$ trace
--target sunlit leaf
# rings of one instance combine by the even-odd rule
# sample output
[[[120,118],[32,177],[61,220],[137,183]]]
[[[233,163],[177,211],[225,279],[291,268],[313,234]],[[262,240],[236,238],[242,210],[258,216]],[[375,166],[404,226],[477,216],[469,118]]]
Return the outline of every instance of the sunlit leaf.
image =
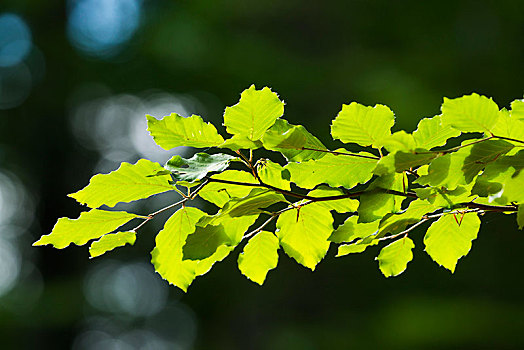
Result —
[[[358,208],[359,202],[357,199],[347,198],[342,199],[323,201],[319,201],[310,205],[320,206],[330,210],[333,210],[339,213],[355,212]],[[325,186],[319,186],[319,187],[309,192],[308,196],[320,198],[324,197],[328,197],[341,196],[346,194],[342,190]]]
[[[241,95],[240,101],[236,105],[226,108],[224,115],[224,124],[229,134],[245,136],[251,141],[260,140],[267,129],[271,127],[279,117],[283,115],[284,109],[284,103],[280,101],[277,94],[271,91],[267,86],[258,91],[253,84],[249,89],[244,90]]]
[[[238,266],[243,275],[255,282],[262,285],[269,270],[273,269],[277,266],[278,260],[279,239],[272,233],[267,231],[261,231],[255,236],[251,238],[238,258]]]
[[[80,246],[86,244],[89,240],[96,239],[116,229],[134,218],[141,217],[138,215],[121,211],[106,211],[95,209],[90,211],[81,213],[79,219],[60,218],[55,225],[51,233],[47,235],[43,235],[40,239],[32,244],[35,246],[51,244],[56,248],[61,249],[67,247],[72,243]]]
[[[504,140],[488,140],[488,141],[475,144],[470,149],[470,154],[464,159],[464,163],[461,170],[463,172],[466,183],[470,183],[479,173],[482,170],[489,164],[508,152],[514,147],[514,145]]]
[[[148,130],[157,144],[167,150],[181,146],[188,146],[200,148],[218,146],[224,142],[223,138],[218,133],[214,125],[204,122],[200,116],[195,115],[185,118],[174,113],[159,120],[147,114]]]
[[[113,234],[107,234],[102,236],[99,240],[92,242],[92,243],[89,249],[90,257],[92,258],[97,257],[103,254],[116,248],[121,247],[127,244],[134,245],[136,238],[136,232],[132,231],[128,231],[124,232],[120,232]]]
[[[88,186],[77,192],[69,195],[81,203],[93,208],[96,208],[102,205],[113,206],[119,202],[128,202],[146,198],[152,195],[172,190],[175,188],[169,182],[171,178],[169,175],[151,176],[158,172],[166,170],[158,164],[141,158],[136,164],[122,163],[118,169],[108,174],[99,174],[92,177]]]
[[[280,244],[286,253],[288,255],[304,266],[314,270],[316,266],[326,254],[330,243],[328,239],[333,230],[333,217],[328,209],[317,206],[306,205],[299,210],[297,209],[287,211],[280,215],[277,222],[277,229],[276,233],[280,241]]]
[[[524,99],[520,100],[516,100],[511,103],[511,116],[512,118],[516,118],[523,122],[524,122]]]
[[[332,123],[331,128],[331,134],[334,139],[338,139],[345,143],[356,143],[362,146],[372,146],[379,149],[383,144],[385,140],[391,133],[390,129],[394,124],[394,114],[387,106],[379,105],[372,107],[366,106],[353,102],[349,105],[343,105],[342,109]]]
[[[172,172],[172,177],[177,180],[192,182],[203,178],[210,172],[219,172],[224,170],[228,167],[231,160],[236,159],[236,157],[221,153],[210,155],[206,153],[198,153],[189,159],[185,159],[177,155],[171,158],[164,167],[168,170]]]
[[[434,116],[436,117],[422,119],[418,124],[417,130],[412,133],[417,147],[430,150],[429,149],[445,145],[448,139],[459,136],[462,133],[458,130],[448,125],[442,125],[442,116]]]
[[[402,192],[404,187],[403,183],[404,179],[404,174],[395,173],[393,174],[382,176],[373,181],[369,187],[367,193],[360,196],[360,203],[358,209],[359,221],[364,223],[371,222],[381,218],[388,213],[394,213],[400,210],[400,206],[405,197],[385,193],[381,190],[394,190]]]
[[[217,147],[221,148],[225,148],[233,150],[246,149],[257,149],[263,146],[260,140],[251,141],[247,136],[243,135],[235,135],[231,138],[226,140],[222,144]]]
[[[349,189],[360,183],[365,183],[373,176],[372,171],[377,164],[378,160],[353,156],[328,154],[322,158],[317,160],[311,160],[300,163],[290,163],[284,167],[290,172],[292,182],[303,188],[310,189],[319,184],[325,183],[333,187],[337,187],[341,186]],[[370,153],[361,152],[356,155],[370,157],[374,157]],[[344,152],[346,150],[336,150]]]
[[[327,153],[316,150],[326,150],[326,147],[314,136],[306,130],[303,126],[299,125],[295,126],[290,124],[284,119],[277,119],[275,123],[263,136],[262,141],[266,149],[280,152],[290,161],[298,162],[303,161],[322,158]]]
[[[428,201],[420,199],[416,199],[410,203],[407,209],[401,213],[391,215],[384,218],[380,223],[380,234],[383,236],[388,233],[396,234],[404,230],[409,225],[419,222],[425,214],[429,214],[440,208],[437,205],[433,204]]]
[[[500,112],[500,115],[498,120],[492,131],[494,135],[502,137],[506,137],[515,139],[520,140],[524,140],[524,106],[522,113],[523,114],[522,119],[520,119],[512,114],[511,117],[508,111],[504,110]]]
[[[329,241],[336,243],[350,242],[356,239],[363,238],[367,237],[377,232],[379,227],[380,219],[369,223],[357,223],[358,216],[351,216],[341,225],[335,230],[329,238]]]
[[[408,264],[413,258],[412,250],[415,246],[412,240],[408,237],[404,237],[382,248],[377,258],[379,262],[379,268],[385,277],[397,276],[406,270]]]
[[[253,188],[248,195],[242,198],[234,198],[225,204],[221,211],[221,215],[228,215],[232,217],[236,217],[253,215],[257,215],[261,213],[263,208],[266,208],[276,203],[286,201],[282,194],[263,188]]]
[[[414,139],[413,135],[409,134],[404,131],[398,131],[388,137],[384,138],[383,146],[390,152],[394,152],[398,151],[409,152],[413,150],[417,147]]]
[[[473,93],[473,94],[453,99],[444,98],[444,102],[441,108],[442,112],[442,126],[451,126],[463,132],[485,132],[489,133],[495,125],[499,116],[499,109],[496,103],[492,99]]]
[[[451,214],[443,216],[430,226],[424,238],[425,250],[435,262],[449,270],[453,273],[457,263],[460,258],[468,254],[472,245],[472,240],[476,239],[480,226],[480,221],[476,213],[469,213],[462,215],[458,214],[456,215]]]
[[[373,246],[378,244],[379,242],[378,240],[374,240],[366,243],[363,242],[363,240],[360,240],[356,242],[351,244],[339,245],[336,257],[341,257],[349,254],[360,253],[365,251],[368,247]]]
[[[257,171],[262,181],[266,184],[282,189],[286,190],[290,190],[289,172],[286,170],[279,164],[266,159],[257,162]]]
[[[202,198],[222,208],[231,198],[241,198],[247,196],[252,189],[252,187],[240,185],[228,184],[214,182],[210,182],[203,188],[198,193]],[[232,170],[227,170],[211,176],[212,179],[217,179],[257,184],[256,183],[255,177],[250,173],[244,171]]]

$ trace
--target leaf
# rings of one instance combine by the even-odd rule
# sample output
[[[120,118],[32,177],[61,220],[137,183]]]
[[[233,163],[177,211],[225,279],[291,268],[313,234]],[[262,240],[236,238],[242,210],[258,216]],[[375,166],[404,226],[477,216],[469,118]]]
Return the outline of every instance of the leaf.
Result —
[[[388,233],[394,234],[402,232],[407,226],[416,223],[420,221],[424,215],[431,213],[439,209],[439,207],[425,200],[417,199],[410,203],[407,209],[401,213],[391,215],[380,221],[380,233],[379,237],[383,237]]]
[[[524,203],[524,171],[520,171],[515,173],[512,177],[508,179],[504,185],[504,190],[503,194],[509,202],[521,203],[519,204]]]
[[[374,221],[380,219],[389,213],[394,213],[400,210],[400,205],[405,198],[383,192],[382,189],[390,190],[403,191],[403,183],[404,175],[396,173],[379,177],[374,181],[371,184],[366,192],[360,196],[360,203],[358,209],[359,223],[365,223]]]
[[[284,103],[280,101],[277,94],[271,91],[267,86],[261,90],[257,90],[253,84],[249,89],[244,90],[241,95],[240,101],[236,105],[226,108],[224,115],[224,124],[229,134],[245,136],[252,141],[260,140],[267,129],[275,123],[276,119],[283,115],[284,109]]]
[[[289,124],[285,119],[277,119],[274,125],[264,133],[262,140],[265,149],[281,152],[288,161],[299,162],[314,159],[319,159],[325,156],[326,152],[316,151],[314,149],[327,150],[325,146],[314,136],[310,133],[301,125],[296,126]]]
[[[408,152],[398,151],[387,155],[381,158],[373,172],[375,174],[381,176],[390,174],[396,172],[401,173],[412,168],[427,164],[438,155],[437,154],[418,149],[414,152]]]
[[[482,170],[486,167],[487,164],[494,161],[511,150],[514,146],[514,145],[503,140],[489,140],[484,142],[478,143],[472,146],[469,155],[464,159],[464,163],[461,169],[465,176],[466,183],[470,183],[478,174]]]
[[[303,188],[310,189],[321,183],[325,183],[333,187],[337,187],[341,186],[349,189],[360,183],[364,183],[370,180],[373,175],[372,171],[376,166],[378,160],[354,156],[328,154],[322,158],[317,160],[311,160],[300,163],[288,163],[285,167],[290,173],[292,182]],[[374,157],[370,153],[360,152],[358,155],[369,157]],[[336,150],[340,152],[346,150]]]
[[[473,93],[459,98],[451,99],[444,98],[444,102],[441,108],[442,112],[442,126],[450,126],[464,132],[485,132],[490,133],[492,129],[495,125],[499,116],[499,109],[496,103],[490,98]]]
[[[175,189],[170,183],[170,175],[154,176],[149,176],[164,170],[159,164],[141,158],[136,164],[122,163],[118,169],[108,174],[99,174],[92,177],[88,186],[77,192],[69,195],[81,203],[93,208],[97,208],[104,204],[111,207],[120,202],[129,202],[149,197],[149,196]]]
[[[356,239],[361,239],[377,233],[378,231],[380,220],[378,220],[368,223],[357,223],[358,216],[351,216],[330,235],[329,241],[336,243],[350,242]]]
[[[423,185],[427,185],[445,187],[450,190],[454,189],[459,185],[465,185],[466,181],[462,169],[466,157],[470,155],[471,151],[468,147],[464,147],[455,152],[438,157],[433,160],[429,166],[427,175],[422,175],[416,180],[413,182]],[[465,141],[463,145],[470,143],[469,141]]]
[[[203,187],[198,193],[199,196],[208,201],[222,208],[231,198],[241,198],[247,196],[253,187],[241,185],[227,184],[215,182],[210,182]],[[211,176],[212,179],[217,179],[234,181],[257,184],[256,183],[254,176],[250,173],[244,171],[232,170],[227,170]]]
[[[255,236],[251,238],[238,258],[238,266],[243,275],[255,282],[262,285],[269,270],[273,269],[277,266],[278,260],[279,239],[272,233],[267,231],[261,231]]]
[[[198,261],[188,260],[182,260],[183,254],[182,248],[188,235],[195,231],[196,223],[206,214],[199,209],[190,207],[183,207],[173,214],[166,222],[163,229],[159,233],[156,238],[156,245],[152,252],[152,261],[156,271],[166,280],[186,292],[188,287],[197,276],[207,273],[211,268],[215,262],[223,260],[233,248],[222,245],[213,255],[206,259]]]
[[[413,242],[409,237],[404,237],[382,248],[377,258],[376,258],[379,262],[379,268],[385,277],[397,276],[406,270],[408,264],[413,258],[412,249],[415,247]]]
[[[90,211],[81,213],[79,219],[60,218],[55,225],[51,233],[43,236],[32,245],[35,246],[51,244],[56,248],[61,249],[66,247],[73,243],[79,246],[83,245],[90,240],[98,238],[116,229],[134,218],[141,217],[138,215],[121,211],[106,211],[95,209]]]
[[[339,213],[355,212],[358,208],[359,202],[358,200],[349,198],[344,198],[344,199],[324,201],[319,201],[309,205],[320,206],[330,210],[333,210]],[[327,197],[345,195],[345,194],[342,190],[325,186],[319,186],[319,187],[309,192],[307,196],[316,197]]]
[[[372,146],[379,149],[383,144],[385,140],[391,133],[390,129],[394,124],[394,114],[387,106],[381,105],[376,105],[373,107],[364,106],[353,101],[350,105],[343,105],[342,109],[332,123],[331,128],[331,132],[333,139],[338,139],[345,143],[356,143],[362,146]]]
[[[146,116],[148,124],[148,130],[155,141],[158,145],[167,150],[181,146],[187,146],[200,148],[218,146],[225,141],[218,133],[214,125],[210,123],[205,123],[201,117],[196,115],[186,118],[174,113],[171,114],[159,120],[149,115]]]
[[[233,246],[237,244],[228,236],[225,230],[223,224],[217,225],[207,225],[204,227],[196,226],[196,230],[186,238],[186,242],[183,248],[183,260],[203,260],[213,255],[221,245]]]
[[[218,147],[221,148],[225,148],[233,150],[246,149],[257,149],[262,147],[262,142],[258,140],[254,141],[250,140],[246,136],[242,135],[235,135],[231,138],[226,140]]]
[[[263,159],[257,162],[257,172],[261,179],[264,183],[278,188],[286,190],[290,190],[289,172],[286,170],[279,164],[266,159]]]
[[[89,249],[90,257],[92,258],[97,257],[101,255],[118,247],[122,247],[126,244],[134,245],[136,238],[136,232],[132,231],[127,231],[125,232],[120,232],[113,234],[108,234],[104,235],[98,240],[92,243]]]
[[[452,214],[443,216],[437,221],[430,226],[424,238],[425,250],[435,262],[449,270],[453,273],[457,263],[460,258],[467,255],[471,248],[472,244],[472,240],[476,239],[480,226],[480,220],[475,213],[466,213],[462,218],[458,217],[459,224]]]
[[[502,137],[506,137],[520,140],[524,140],[524,107],[523,110],[523,117],[519,121],[518,117],[513,116],[513,112],[510,117],[509,112],[505,110],[501,111],[499,118],[495,126],[492,131],[494,135]]]
[[[276,223],[277,228],[276,233],[286,254],[295,259],[299,263],[308,268],[314,270],[316,266],[326,254],[330,244],[328,239],[334,229],[332,228],[333,218],[329,210],[318,206],[306,205],[298,210],[296,209],[287,211],[280,215]]]
[[[472,182],[469,186],[457,186],[454,190],[449,190],[443,187],[442,188],[436,187],[418,188],[414,190],[420,199],[424,199],[435,206],[445,208],[452,209],[456,204],[468,202],[473,200],[475,196],[471,195],[471,189],[473,186]]]
[[[419,121],[417,129],[412,133],[418,148],[429,149],[436,147],[443,146],[446,144],[448,139],[460,136],[461,132],[448,125],[442,125],[442,116],[436,116],[432,118],[425,118]]]
[[[224,170],[228,167],[231,160],[236,159],[236,157],[221,153],[210,155],[206,153],[198,153],[189,159],[185,159],[177,155],[171,158],[164,167],[168,170],[172,172],[172,179],[191,182],[204,178],[209,172],[219,172]]]
[[[368,247],[372,246],[377,245],[379,241],[378,240],[374,240],[365,244],[363,240],[360,240],[355,243],[343,245],[338,246],[338,251],[336,257],[341,257],[349,254],[360,253],[365,251]]]
[[[234,218],[235,217],[257,215],[261,213],[263,208],[265,208],[276,203],[286,201],[282,194],[263,188],[253,188],[248,195],[242,198],[234,198],[225,204],[221,211],[221,215],[228,215]]]
[[[390,153],[400,151],[406,152],[410,152],[416,148],[415,139],[414,141],[413,135],[409,134],[404,131],[399,131],[384,139],[383,145]]]
[[[516,118],[523,122],[524,122],[524,99],[522,100],[516,100],[511,103],[511,116],[512,118]]]

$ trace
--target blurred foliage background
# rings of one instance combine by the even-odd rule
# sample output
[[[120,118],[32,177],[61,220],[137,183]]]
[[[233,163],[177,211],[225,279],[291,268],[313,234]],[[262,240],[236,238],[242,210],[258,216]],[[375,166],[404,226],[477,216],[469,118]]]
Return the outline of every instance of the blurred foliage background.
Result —
[[[186,295],[157,276],[149,261],[155,233],[162,227],[161,219],[141,230],[137,244],[89,261],[86,247],[73,247],[63,250],[30,247],[41,234],[48,234],[59,216],[77,217],[82,208],[65,195],[83,187],[94,173],[115,170],[122,161],[134,162],[141,157],[163,162],[172,154],[154,146],[147,133],[144,114],[159,116],[175,111],[183,115],[198,114],[218,125],[225,106],[237,103],[240,92],[254,82],[258,88],[268,85],[286,101],[286,118],[295,124],[302,124],[333,148],[328,126],[344,103],[386,104],[396,112],[396,129],[413,130],[420,118],[438,114],[443,96],[454,98],[474,91],[492,97],[502,108],[524,94],[524,5],[521,0],[477,1],[259,1],[69,0],[65,1],[2,0],[0,7],[0,336],[2,349],[364,349],[524,349],[521,258],[524,242],[513,217],[496,214],[485,215],[481,231],[469,255],[461,260],[454,276],[434,263],[423,251],[422,231],[415,232],[415,258],[401,277],[385,279],[373,259],[379,249],[335,260],[333,248],[313,274],[282,254],[277,270],[271,272],[263,288],[247,280],[237,271],[235,254],[195,281]],[[169,193],[147,203],[134,204],[133,210],[146,213],[176,199]],[[181,149],[172,152],[190,156],[191,150]]]

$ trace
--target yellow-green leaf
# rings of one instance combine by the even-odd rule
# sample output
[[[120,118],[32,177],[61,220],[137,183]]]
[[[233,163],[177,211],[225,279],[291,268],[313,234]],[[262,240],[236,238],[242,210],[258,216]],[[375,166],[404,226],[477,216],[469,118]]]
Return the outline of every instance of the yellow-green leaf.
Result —
[[[88,242],[89,240],[96,239],[106,234],[111,232],[139,215],[129,213],[121,211],[106,211],[95,209],[90,211],[81,213],[79,219],[60,218],[55,225],[51,233],[47,235],[43,235],[40,239],[32,244],[35,246],[51,244],[56,248],[61,249],[67,247],[72,243],[80,246]]]
[[[102,236],[99,240],[92,242],[92,243],[89,249],[90,257],[92,258],[97,257],[103,254],[116,248],[121,247],[127,244],[134,245],[136,238],[136,232],[132,231],[125,231],[112,234],[107,234]]]
[[[444,146],[447,142],[448,139],[459,136],[462,133],[458,130],[448,125],[442,125],[442,116],[436,116],[432,118],[423,118],[418,124],[417,131],[416,129],[413,133],[417,148],[428,149],[428,150],[435,147]]]
[[[204,199],[222,208],[231,198],[241,198],[247,196],[253,187],[248,186],[210,182],[201,189],[198,194],[200,196]],[[227,170],[223,172],[210,177],[214,179],[226,180],[256,184],[255,177],[250,173],[244,171],[232,170]]]
[[[236,105],[226,108],[224,115],[224,124],[229,134],[245,136],[252,141],[260,140],[267,129],[271,127],[279,117],[283,115],[284,109],[284,103],[279,99],[277,94],[271,91],[267,86],[258,91],[253,84],[250,88],[243,91],[240,100]]]
[[[463,132],[485,132],[489,133],[495,125],[499,116],[499,109],[496,103],[490,98],[473,93],[473,94],[453,99],[444,98],[444,102],[441,108],[442,112],[442,126],[451,126]]]
[[[443,216],[437,221],[430,226],[424,238],[425,250],[435,262],[449,270],[453,273],[457,263],[460,258],[468,254],[472,245],[472,240],[476,239],[480,226],[480,220],[476,213],[468,213],[463,215],[459,214],[454,215],[450,214]]]
[[[267,231],[262,231],[255,236],[251,238],[244,248],[244,251],[238,256],[238,266],[243,275],[255,282],[262,285],[269,270],[273,269],[277,266],[278,260],[279,239],[272,233]]]
[[[387,277],[396,276],[404,272],[407,267],[407,265],[413,258],[412,249],[415,247],[413,242],[409,237],[404,237],[382,248],[377,258],[379,262],[379,268],[386,278]]]
[[[158,164],[145,159],[140,159],[136,164],[122,163],[118,169],[108,174],[99,174],[92,177],[88,186],[77,192],[69,195],[81,203],[93,208],[97,208],[104,204],[111,207],[120,202],[128,202],[146,198],[152,195],[168,191],[175,189],[169,182],[171,178],[167,175],[151,176],[157,173],[166,170]]]
[[[202,118],[196,115],[186,118],[174,113],[159,120],[147,114],[148,130],[157,144],[167,150],[180,146],[187,146],[200,148],[218,146],[225,141],[218,133],[214,125],[204,122]]]
[[[341,225],[335,230],[329,238],[330,241],[335,243],[350,242],[356,239],[361,239],[369,236],[373,234],[378,232],[380,220],[378,220],[368,223],[357,223],[358,219],[358,216],[351,216]]]

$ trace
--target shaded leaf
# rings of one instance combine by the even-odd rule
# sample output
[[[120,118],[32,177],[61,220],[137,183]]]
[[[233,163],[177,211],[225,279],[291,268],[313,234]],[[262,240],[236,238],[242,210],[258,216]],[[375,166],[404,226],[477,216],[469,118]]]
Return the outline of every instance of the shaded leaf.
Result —
[[[460,226],[453,214],[445,215],[440,218],[430,226],[424,238],[425,250],[435,262],[449,270],[453,273],[457,263],[460,258],[468,254],[472,245],[472,240],[476,239],[480,226],[480,220],[476,213],[469,213],[458,219]]]
[[[361,239],[369,236],[374,234],[378,232],[380,220],[378,220],[368,223],[358,223],[358,216],[351,216],[330,235],[329,241],[336,243],[350,242],[356,239]]]
[[[276,119],[283,115],[284,109],[284,103],[280,101],[277,94],[271,91],[267,86],[258,91],[253,84],[250,88],[243,91],[240,100],[236,105],[226,108],[224,115],[224,124],[229,134],[244,136],[253,141],[260,140],[267,129],[275,123]]]
[[[261,231],[255,236],[251,238],[244,248],[244,251],[238,256],[238,266],[243,275],[255,282],[262,285],[269,270],[273,269],[277,266],[278,260],[279,239],[272,233],[267,231]]]
[[[82,204],[85,204],[92,208],[96,208],[102,205],[113,206],[119,202],[129,202],[149,197],[149,196],[175,189],[170,183],[170,175],[153,176],[149,176],[165,170],[158,164],[141,158],[136,164],[122,163],[118,169],[108,174],[99,174],[92,177],[88,186],[78,192],[68,195]]]
[[[436,205],[425,200],[417,199],[410,203],[407,209],[403,212],[385,217],[380,223],[380,237],[381,237],[388,233],[394,234],[402,232],[409,225],[414,224],[420,221],[424,215],[432,213],[440,208]]]
[[[382,248],[377,258],[376,258],[379,262],[379,268],[385,277],[397,276],[406,270],[408,264],[413,258],[412,249],[415,247],[413,242],[409,237],[404,237]]]
[[[380,219],[389,213],[394,213],[400,210],[400,206],[405,197],[385,193],[381,191],[383,189],[401,191],[402,193],[404,187],[403,183],[404,175],[402,174],[396,173],[379,177],[372,182],[365,193],[360,196],[360,203],[358,208],[359,222],[365,223],[374,221]]]
[[[90,257],[92,258],[97,257],[103,254],[116,248],[121,247],[127,244],[133,245],[136,240],[136,232],[132,231],[128,231],[124,232],[120,232],[113,234],[107,234],[102,236],[99,240],[92,242],[92,243],[89,249]]]
[[[218,247],[223,245],[232,246],[237,244],[229,236],[226,232],[223,225],[219,224],[220,225],[207,225],[204,227],[196,226],[196,230],[191,234],[187,236],[185,245],[183,247],[183,260],[203,260],[213,255],[217,251]]]
[[[199,191],[198,195],[204,199],[222,208],[231,198],[241,198],[247,196],[253,188],[248,186],[240,185],[227,184],[215,182],[210,182]],[[227,170],[218,174],[212,175],[210,178],[256,184],[255,177],[250,173],[244,171],[232,170]]]
[[[266,208],[276,203],[286,201],[282,194],[263,188],[253,188],[248,195],[242,198],[234,198],[225,204],[221,211],[221,215],[228,215],[232,217],[236,217],[253,215],[257,215],[261,213],[263,208]]]
[[[219,172],[224,170],[228,167],[231,160],[236,159],[236,157],[221,153],[210,155],[206,153],[198,153],[189,159],[185,159],[177,155],[171,158],[164,167],[168,170],[172,172],[173,179],[178,180],[191,182],[202,179],[210,172]]]
[[[200,116],[195,115],[185,118],[174,113],[159,120],[147,114],[148,130],[155,141],[158,145],[167,150],[181,146],[187,146],[200,148],[207,147],[218,146],[224,142],[223,138],[218,133],[214,125],[204,122]]]
[[[356,143],[362,146],[372,146],[376,148],[380,148],[386,139],[391,133],[390,129],[394,124],[394,114],[387,106],[381,105],[376,105],[373,107],[364,106],[353,101],[350,105],[343,105],[342,109],[332,123],[331,128],[331,134],[334,139],[338,139],[345,143]]]
[[[221,148],[225,148],[233,150],[246,149],[257,149],[262,147],[262,142],[258,140],[252,141],[247,136],[243,135],[235,135],[231,138],[226,140],[222,144],[217,147]]]
[[[73,243],[79,246],[85,244],[90,240],[98,238],[116,229],[134,218],[141,217],[138,215],[121,211],[106,211],[95,209],[90,211],[81,213],[79,219],[60,218],[55,225],[51,233],[43,236],[32,245],[35,246],[51,244],[56,248],[61,249],[66,247]]]
[[[520,204],[518,207],[517,218],[517,223],[519,227],[519,228],[521,231],[524,227],[524,204]]]
[[[320,206],[330,210],[333,210],[339,213],[355,212],[358,208],[359,202],[358,200],[349,198],[343,198],[345,199],[322,201],[316,202],[310,205]],[[333,196],[346,195],[342,190],[325,186],[319,186],[319,187],[309,192],[307,196],[316,197],[329,197]]]

